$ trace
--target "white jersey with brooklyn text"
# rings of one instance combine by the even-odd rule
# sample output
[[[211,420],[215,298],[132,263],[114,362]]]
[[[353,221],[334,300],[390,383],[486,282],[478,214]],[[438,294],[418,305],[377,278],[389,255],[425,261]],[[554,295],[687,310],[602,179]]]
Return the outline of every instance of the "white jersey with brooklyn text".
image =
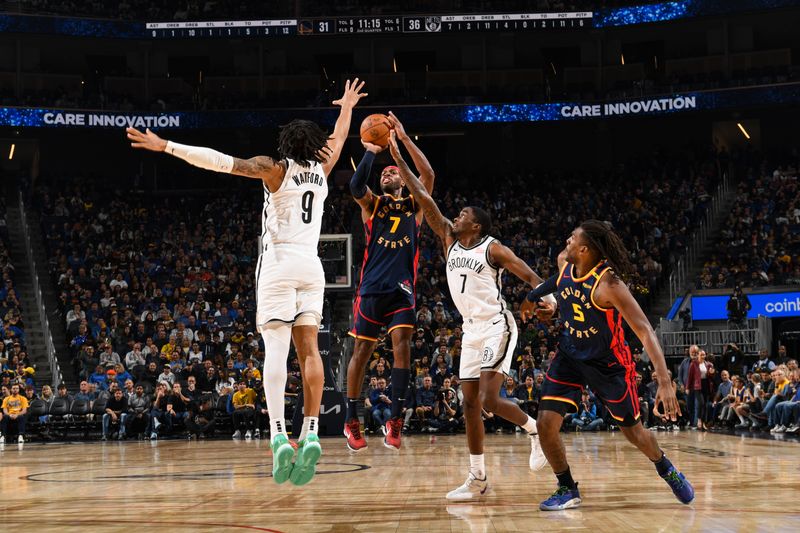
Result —
[[[505,311],[507,307],[502,295],[502,285],[501,278],[503,270],[498,268],[489,261],[488,251],[489,247],[496,239],[486,236],[470,248],[465,248],[456,240],[449,249],[446,260],[447,279],[452,299],[465,321],[469,319],[478,320],[488,320],[498,316]]]

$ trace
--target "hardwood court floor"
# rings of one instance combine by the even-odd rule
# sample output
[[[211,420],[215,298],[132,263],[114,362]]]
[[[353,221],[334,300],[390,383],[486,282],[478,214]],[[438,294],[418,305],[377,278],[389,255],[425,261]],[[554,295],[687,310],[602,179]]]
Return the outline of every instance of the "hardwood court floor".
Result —
[[[24,527],[27,531],[208,531],[241,530],[292,532],[367,532],[440,531],[464,533],[514,531],[800,531],[799,443],[693,432],[659,433],[660,442],[671,458],[694,484],[697,499],[690,507],[679,504],[649,462],[627,443],[620,433],[568,434],[565,438],[573,472],[580,485],[585,504],[579,509],[547,513],[537,511],[537,503],[551,493],[555,485],[549,467],[535,474],[528,470],[528,440],[520,435],[491,435],[487,437],[487,465],[495,493],[481,504],[452,504],[443,499],[446,492],[464,481],[468,460],[464,436],[412,436],[404,438],[402,452],[386,450],[377,436],[370,439],[371,447],[359,455],[348,454],[341,438],[322,439],[324,453],[319,476],[305,488],[274,484],[270,477],[271,460],[267,441],[177,441],[27,445],[6,444],[0,455],[0,522],[8,532]]]

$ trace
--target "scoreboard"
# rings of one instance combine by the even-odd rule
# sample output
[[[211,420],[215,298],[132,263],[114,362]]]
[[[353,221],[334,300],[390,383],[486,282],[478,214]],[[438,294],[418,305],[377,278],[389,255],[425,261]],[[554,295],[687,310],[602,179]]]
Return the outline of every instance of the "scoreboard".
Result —
[[[206,38],[210,37],[239,38],[274,37],[300,35],[407,34],[466,32],[566,31],[592,28],[593,16],[592,12],[565,12],[561,13],[537,13],[503,14],[387,16],[319,18],[306,19],[225,21],[207,22],[174,22],[146,23],[146,31],[150,38]]]

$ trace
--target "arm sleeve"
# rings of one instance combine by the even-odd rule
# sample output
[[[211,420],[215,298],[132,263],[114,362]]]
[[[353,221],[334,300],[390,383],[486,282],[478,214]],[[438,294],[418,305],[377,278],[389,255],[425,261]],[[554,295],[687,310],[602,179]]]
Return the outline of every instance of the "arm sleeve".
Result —
[[[546,280],[528,293],[527,298],[530,301],[535,302],[539,300],[544,296],[548,295],[556,291],[557,287],[557,281],[558,275],[554,275]]]
[[[168,141],[165,151],[170,154],[186,161],[194,166],[205,169],[225,173],[229,173],[233,170],[234,162],[233,157],[209,148],[185,145]]]
[[[370,173],[373,162],[375,158],[375,154],[371,151],[367,150],[358,166],[350,181],[349,187],[352,194],[357,200],[361,198],[367,193],[366,183]]]

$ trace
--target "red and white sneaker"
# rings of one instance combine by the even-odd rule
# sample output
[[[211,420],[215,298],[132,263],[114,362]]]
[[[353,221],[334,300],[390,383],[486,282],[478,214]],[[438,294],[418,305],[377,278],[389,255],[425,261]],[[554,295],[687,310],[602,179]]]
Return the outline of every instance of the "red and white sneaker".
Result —
[[[396,450],[399,450],[401,446],[401,433],[403,425],[403,418],[398,417],[388,420],[383,428],[384,438],[384,445],[388,448]]]
[[[361,433],[360,423],[358,419],[354,418],[346,422],[344,429],[344,435],[346,439],[347,446],[349,450],[356,453],[368,447],[367,443],[362,434]]]

